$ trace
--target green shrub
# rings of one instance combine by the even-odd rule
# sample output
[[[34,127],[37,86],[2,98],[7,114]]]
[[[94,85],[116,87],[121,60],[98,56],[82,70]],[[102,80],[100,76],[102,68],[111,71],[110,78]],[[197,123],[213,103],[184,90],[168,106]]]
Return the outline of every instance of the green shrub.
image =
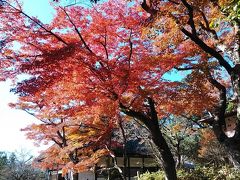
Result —
[[[163,180],[165,176],[165,175],[163,171],[158,171],[156,172],[151,172],[153,173],[147,172],[145,173],[140,175],[140,180]]]
[[[191,171],[187,171],[183,169],[177,170],[177,175],[179,180],[233,180],[240,179],[240,171],[233,168],[228,167],[230,166],[214,167],[206,167],[202,166],[204,167],[198,167],[195,169]],[[139,180],[164,180],[164,172],[162,171],[157,171],[159,172],[155,172],[151,173],[147,172],[141,175]]]

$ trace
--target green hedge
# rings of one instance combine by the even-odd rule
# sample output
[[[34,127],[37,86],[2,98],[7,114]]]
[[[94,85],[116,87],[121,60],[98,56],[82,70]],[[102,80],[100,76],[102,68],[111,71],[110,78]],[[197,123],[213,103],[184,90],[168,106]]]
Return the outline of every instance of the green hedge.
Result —
[[[238,179],[240,180],[240,171],[233,168],[231,168],[227,166],[223,166],[219,168],[213,167],[198,167],[190,172],[183,169],[177,171],[177,175],[179,180],[234,180]],[[139,180],[164,180],[164,175],[163,171],[160,171],[152,173],[147,172],[141,175]]]

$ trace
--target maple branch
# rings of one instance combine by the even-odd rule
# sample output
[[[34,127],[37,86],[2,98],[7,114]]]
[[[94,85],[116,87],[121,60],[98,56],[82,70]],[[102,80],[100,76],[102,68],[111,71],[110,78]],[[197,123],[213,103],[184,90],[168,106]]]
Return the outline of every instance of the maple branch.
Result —
[[[129,68],[130,71],[130,66],[131,64],[130,63],[133,51],[133,44],[131,40],[132,32],[132,28],[130,32],[129,42],[130,50],[128,59],[129,63],[128,62]]]
[[[120,175],[123,180],[127,180],[126,179],[123,175],[122,169],[117,165],[117,160],[115,155],[111,152],[107,146],[106,144],[105,146],[106,150],[108,151],[110,156],[112,157],[113,161],[114,164],[113,169],[117,169],[119,171]]]
[[[22,13],[22,14],[29,18],[31,20],[43,29],[47,32],[53,36],[58,40],[64,44],[67,45],[69,44],[61,38],[61,37],[54,33],[50,30],[49,30],[46,28],[40,23],[36,21],[32,18],[23,12]]]
[[[57,132],[58,137],[62,140],[62,144],[67,144],[63,142],[66,141],[66,138],[65,140],[62,134],[61,134],[59,130]]]
[[[156,14],[157,12],[157,10],[155,10],[150,7],[150,4],[149,0],[148,1],[148,2],[145,0],[143,0],[142,4],[141,2],[141,6],[147,13],[151,14],[151,16]]]
[[[104,42],[105,43],[100,42],[100,43],[104,48],[106,56],[107,61],[109,58],[109,56],[107,48],[107,38],[106,27],[105,29]]]
[[[126,175],[126,171],[127,157],[127,148],[126,150],[127,139],[124,129],[123,125],[123,121],[120,115],[119,114],[118,120],[118,124],[120,128],[123,139],[123,151],[124,149],[123,158],[123,162],[124,168],[123,166],[123,171],[124,179]]]
[[[44,55],[40,54],[35,54],[37,55],[27,55],[27,58],[32,58],[36,59],[37,57],[41,57]],[[24,54],[20,54],[22,55],[15,55],[15,57],[20,58],[24,57],[25,59],[26,55]],[[27,59],[24,60],[27,61]]]
[[[17,8],[12,5],[6,1],[2,1],[4,2],[14,9],[19,13],[24,15],[25,16],[40,27],[53,36],[61,42],[66,45],[68,45],[68,43],[61,38],[61,37],[54,33],[50,30],[49,31],[46,27],[45,28],[39,20],[38,21],[34,19],[20,9]]]
[[[193,17],[194,18],[193,12],[194,10],[192,6],[185,0],[181,0],[184,5],[188,10],[189,21],[188,22],[192,30],[192,34],[195,35],[197,34],[195,25],[194,21]]]
[[[147,99],[149,104],[151,117],[152,120],[158,120],[157,112],[155,108],[155,103],[152,98],[148,97]]]
[[[65,131],[65,127],[63,125],[62,130],[62,132],[63,136],[62,134],[63,145],[66,146],[67,146],[66,136]]]
[[[96,130],[102,130],[102,129],[95,126],[93,125],[92,127],[90,124],[86,125],[86,124],[81,123],[79,124],[75,124],[74,126],[74,124],[62,126],[65,127],[77,127],[82,128],[80,127],[84,128],[88,128]]]
[[[126,87],[124,87],[123,91],[127,91],[126,90],[128,87],[129,82],[128,84],[130,72],[131,66],[131,61],[133,50],[133,44],[131,40],[132,34],[132,28],[130,31],[129,39],[129,43],[130,49],[128,59],[127,58],[128,64],[128,69],[124,77],[125,81],[124,82],[124,86]]]
[[[50,122],[46,122],[45,120],[41,119],[38,118],[35,114],[31,112],[27,109],[20,109],[24,111],[38,120],[39,120],[45,124],[46,125],[52,126],[56,126],[58,124],[56,124],[50,120],[48,119],[46,119]]]
[[[56,139],[52,138],[50,139],[60,147],[61,147],[61,149],[63,144],[57,141]]]
[[[219,39],[218,38],[216,31],[210,28],[209,22],[204,12],[203,11],[199,9],[198,12],[199,10],[203,18],[205,25],[205,27],[201,22],[200,25],[204,30],[209,32],[212,33],[215,39]]]
[[[202,64],[203,65],[207,64],[205,62],[203,63],[191,66],[181,67],[175,67],[173,68],[179,71],[196,70],[195,69],[203,70]],[[212,65],[208,65],[208,69],[212,69],[216,67]]]
[[[30,112],[28,109],[21,109],[30,115],[36,118],[37,118],[35,114]]]
[[[180,115],[185,118],[186,118],[186,119],[191,121],[196,124],[201,128],[208,128],[202,124],[200,123],[205,121],[200,121],[204,119],[194,120],[193,118],[185,116],[186,115]],[[213,120],[213,119],[212,118],[212,120]]]
[[[209,82],[213,85],[219,90],[220,94],[219,96],[220,96],[219,108],[218,113],[218,118],[219,124],[222,128],[223,125],[225,129],[226,128],[225,117],[225,113],[227,106],[226,89],[226,87],[224,86],[219,82],[215,79],[213,77],[209,71],[207,71],[208,78]]]
[[[183,71],[188,70],[199,69],[197,67],[193,67],[189,66],[190,67],[175,67],[173,68],[179,71]]]
[[[141,112],[135,111],[125,106],[121,103],[120,102],[119,106],[122,112],[131,117],[133,117],[139,120],[149,128],[150,126],[149,121],[150,123],[150,118],[145,115],[145,114]]]
[[[209,71],[207,73],[209,82],[213,85],[220,91],[226,91],[225,85],[224,87],[220,82],[219,82],[215,79],[213,77]]]
[[[232,71],[232,67],[230,65],[222,56],[222,55],[217,52],[217,51],[210,47],[198,37],[198,36],[191,33],[184,28],[181,28],[181,31],[187,36],[194,42],[204,51],[217,59],[220,65],[224,67],[229,74],[231,75]]]
[[[207,117],[199,119],[198,123],[199,122],[202,123],[206,123],[210,125],[212,125],[214,121],[214,117],[212,116],[208,117]]]
[[[76,164],[80,161],[79,160],[77,156],[77,154],[78,148],[74,149],[74,151],[76,152],[72,152],[68,154],[70,160],[75,164]],[[74,154],[75,153],[75,156]]]
[[[107,61],[105,61],[103,60],[106,65],[106,68],[104,65],[101,61],[99,62],[102,66],[103,67],[105,68],[109,78],[112,79],[112,76],[111,69],[108,62],[109,58],[109,55],[107,47],[107,31],[105,26],[105,35],[101,37],[105,38],[104,39],[104,43],[100,41],[99,43],[104,47],[105,52]]]
[[[34,47],[38,50],[43,52],[43,49],[40,47],[30,42],[26,42],[22,41],[23,43],[27,43],[26,44]]]
[[[204,51],[214,57],[218,60],[219,64],[225,68],[229,74],[230,76],[232,72],[233,71],[231,65],[223,58],[221,54],[209,46],[197,36],[196,30],[193,17],[193,7],[185,0],[181,0],[184,5],[188,10],[189,20],[189,25],[191,26],[192,32],[190,32],[183,27],[181,29],[182,32],[194,42]],[[209,24],[208,23],[208,22],[205,16],[204,15],[205,19],[205,23]],[[177,22],[175,23],[178,23],[178,21],[176,20]]]
[[[0,10],[1,13],[6,13],[13,14],[17,12],[10,11],[6,11]]]
[[[98,80],[104,83],[106,80],[105,81],[104,77],[102,77],[101,73],[97,72],[97,70],[96,69],[92,67],[92,65],[84,61],[80,61],[84,66],[85,64],[85,67],[89,69]]]
[[[60,8],[63,10],[67,17],[70,22],[73,26],[80,39],[86,48],[90,53],[94,53],[92,51],[86,43],[82,36],[80,32],[73,21],[72,20],[71,18],[65,9],[66,8]]]

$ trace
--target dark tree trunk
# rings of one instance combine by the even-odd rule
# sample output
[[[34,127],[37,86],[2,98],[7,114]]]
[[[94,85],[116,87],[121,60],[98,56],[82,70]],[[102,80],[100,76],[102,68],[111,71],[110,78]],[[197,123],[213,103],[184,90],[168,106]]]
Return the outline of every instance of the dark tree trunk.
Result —
[[[230,158],[229,159],[236,168],[240,168],[240,125],[238,121],[239,120],[236,120],[236,126],[234,135],[230,137],[225,133],[228,127],[226,125],[226,110],[227,106],[226,93],[226,88],[217,81],[210,76],[209,81],[216,87],[217,87],[220,93],[219,99],[218,109],[217,107],[217,112],[214,116],[212,120],[212,124],[213,130],[220,144],[224,146],[228,153]],[[237,89],[240,89],[240,88],[234,88],[236,95],[237,106],[239,106],[239,100],[238,95],[239,97],[239,92],[237,92]],[[239,83],[238,77],[237,79],[235,74],[232,78],[232,82],[234,78],[236,78],[236,82],[232,84],[239,84],[238,81]],[[237,114],[240,113],[238,112],[235,114],[230,115],[233,116],[237,116],[235,119],[239,119]]]
[[[123,125],[123,123],[121,117],[119,117],[118,125],[119,125],[123,139],[123,151],[124,149],[123,156],[123,167],[124,165],[123,170],[123,177],[125,178],[124,180],[128,179],[127,178],[127,150],[126,148],[127,140]]]
[[[227,150],[230,157],[231,158],[229,158],[232,163],[236,169],[237,168],[240,169],[240,139],[238,138],[229,138],[224,141],[224,144]]]
[[[160,129],[159,124],[157,113],[155,107],[154,102],[152,98],[148,98],[149,109],[148,113],[135,111],[127,107],[120,103],[120,107],[121,109],[125,114],[137,119],[143,123],[148,129],[151,135],[153,143],[154,143],[161,156],[163,169],[164,169],[166,177],[166,179],[171,180],[175,180],[177,179],[175,163],[173,156],[167,143]]]
[[[159,126],[157,122],[157,126],[153,126],[151,127],[153,128],[149,129],[151,133],[153,142],[157,146],[158,150],[161,155],[162,161],[162,165],[164,169],[166,176],[167,179],[170,180],[176,180],[177,178],[176,173],[175,162],[172,154],[168,145],[159,128]]]
[[[181,168],[181,155],[180,146],[181,140],[182,139],[178,140],[176,147],[177,147],[177,159],[178,163],[177,164],[177,168]]]
[[[218,140],[225,148],[229,156],[229,160],[231,161],[234,166],[235,167],[239,169],[240,167],[240,141],[239,130],[236,130],[236,132],[234,136],[232,137],[228,137],[224,134],[223,136],[223,131],[215,130],[219,128],[215,126],[217,125],[213,125],[213,129],[215,134],[216,135]]]

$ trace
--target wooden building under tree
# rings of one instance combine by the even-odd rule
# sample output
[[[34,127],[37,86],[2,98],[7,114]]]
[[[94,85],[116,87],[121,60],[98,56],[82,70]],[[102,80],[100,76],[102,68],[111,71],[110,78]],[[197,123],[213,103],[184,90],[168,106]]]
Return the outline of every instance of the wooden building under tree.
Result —
[[[122,171],[122,175],[126,177],[127,180],[132,180],[137,179],[137,176],[147,171],[152,172],[159,170],[159,166],[155,160],[151,155],[150,151],[142,144],[140,144],[138,140],[129,140],[126,145],[126,167],[124,167],[124,150],[120,147],[114,149],[115,159],[110,156],[106,156],[101,158],[92,171],[88,171],[75,174],[71,172],[68,173],[67,178],[70,180],[105,180],[108,176],[112,180],[120,180],[121,176],[118,169],[113,168],[115,160],[117,165]],[[61,171],[51,170],[46,172],[46,176],[48,180],[64,180],[67,179],[61,176]]]

